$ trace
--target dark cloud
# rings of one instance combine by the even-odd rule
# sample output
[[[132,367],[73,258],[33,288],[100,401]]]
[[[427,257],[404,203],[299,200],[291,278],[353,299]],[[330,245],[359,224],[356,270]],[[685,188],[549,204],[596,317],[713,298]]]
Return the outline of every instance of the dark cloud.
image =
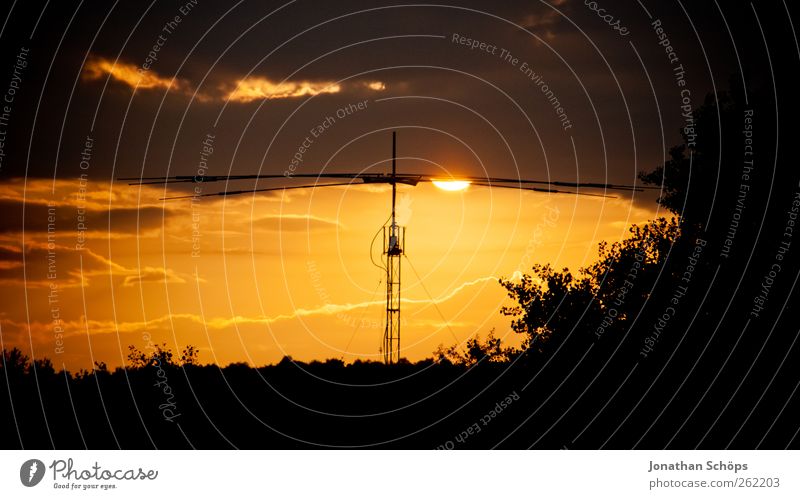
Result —
[[[92,279],[112,275],[123,283],[124,287],[144,283],[169,283],[182,284],[187,282],[183,276],[169,268],[145,266],[140,268],[128,268],[88,249],[79,249],[60,240],[53,242],[29,243],[22,252],[22,248],[8,247],[0,247],[0,286],[15,288],[25,287],[30,288],[42,287],[47,288],[53,285],[60,287],[92,286]]]
[[[13,233],[28,232],[41,233],[52,232],[57,239],[75,239],[80,223],[83,223],[83,231],[130,234],[137,230],[146,231],[160,227],[164,220],[170,217],[172,211],[153,207],[131,208],[111,208],[104,210],[86,209],[83,215],[78,214],[78,207],[59,204],[50,205],[39,201],[24,203],[14,200],[0,200],[0,212],[4,213],[0,221],[0,233]],[[79,220],[80,215],[84,217],[83,221]]]
[[[87,280],[90,276],[113,271],[122,272],[124,268],[90,251],[77,251],[74,246],[53,243],[52,245],[42,244],[27,245],[24,254],[21,249],[5,248],[0,251],[0,284],[15,286],[48,286],[50,282],[60,286],[80,284],[82,275]],[[20,265],[23,261],[24,256],[24,268]]]

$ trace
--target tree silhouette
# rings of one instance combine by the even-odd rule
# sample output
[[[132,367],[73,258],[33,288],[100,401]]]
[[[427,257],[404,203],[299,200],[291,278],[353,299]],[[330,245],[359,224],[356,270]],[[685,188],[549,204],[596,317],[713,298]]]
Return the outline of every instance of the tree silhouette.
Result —
[[[164,342],[160,345],[148,345],[149,354],[140,350],[134,345],[128,345],[129,352],[127,356],[128,366],[135,369],[152,366],[162,367],[195,366],[199,365],[199,350],[194,345],[187,345],[182,351],[179,359],[180,363],[176,363],[172,360],[175,356],[171,349]]]
[[[484,361],[490,363],[503,363],[508,362],[521,353],[518,349],[511,347],[503,347],[501,339],[494,336],[494,329],[492,329],[487,336],[485,342],[481,342],[480,337],[477,335],[469,339],[465,344],[464,348],[460,349],[458,345],[453,345],[446,348],[441,344],[435,352],[436,362],[454,365],[470,367]]]
[[[676,219],[659,218],[641,226],[634,225],[629,229],[630,237],[612,244],[602,242],[599,246],[598,261],[583,269],[575,276],[566,268],[558,272],[549,265],[534,265],[530,274],[524,274],[518,279],[500,279],[501,284],[515,304],[501,308],[502,313],[513,318],[511,326],[515,332],[525,335],[524,348],[542,353],[573,330],[584,336],[596,331],[598,324],[609,323],[602,331],[623,329],[630,316],[640,311],[650,294],[668,253],[678,240],[680,233]]]
[[[185,367],[188,366],[197,366],[199,362],[199,350],[192,345],[188,345],[182,350],[180,359],[181,365]]]
[[[669,159],[662,165],[656,166],[652,171],[639,173],[639,178],[649,185],[664,187],[658,203],[680,217],[680,226],[686,233],[708,228],[709,215],[718,206],[728,207],[727,199],[738,187],[739,177],[736,173],[742,162],[742,140],[737,140],[742,134],[744,115],[755,103],[751,97],[749,105],[741,88],[740,80],[732,78],[730,82],[731,90],[707,95],[702,104],[692,111],[694,127],[691,138],[682,128],[683,143],[669,149]]]

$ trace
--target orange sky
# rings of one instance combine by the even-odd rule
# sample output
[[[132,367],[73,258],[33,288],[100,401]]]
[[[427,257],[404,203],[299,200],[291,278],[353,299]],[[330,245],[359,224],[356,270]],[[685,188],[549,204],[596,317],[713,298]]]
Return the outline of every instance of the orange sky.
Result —
[[[189,201],[159,202],[164,188],[89,183],[43,180],[0,184],[0,200],[26,203],[25,266],[22,262],[22,233],[6,233],[0,240],[4,257],[0,267],[3,302],[0,314],[4,347],[19,346],[73,370],[89,367],[94,359],[121,366],[131,344],[144,349],[148,336],[177,350],[190,343],[199,347],[201,361],[222,364],[243,361],[256,365],[277,362],[284,354],[300,360],[361,357],[378,360],[383,328],[383,272],[369,261],[369,243],[388,215],[390,195],[386,187],[331,188],[274,195],[242,196],[230,199],[208,198],[194,205]],[[498,309],[508,301],[496,278],[511,276],[537,262],[575,269],[594,260],[599,240],[621,240],[631,223],[642,223],[656,213],[625,198],[609,199],[470,188],[464,192],[444,192],[430,185],[398,188],[398,219],[407,229],[406,252],[409,260],[403,260],[403,356],[413,361],[430,356],[439,344],[449,345],[495,328],[498,336],[517,341]],[[86,213],[86,243],[82,251],[76,251],[79,207]],[[47,214],[55,220],[48,251]],[[379,259],[380,238],[372,252]],[[63,328],[63,350],[56,340]]]

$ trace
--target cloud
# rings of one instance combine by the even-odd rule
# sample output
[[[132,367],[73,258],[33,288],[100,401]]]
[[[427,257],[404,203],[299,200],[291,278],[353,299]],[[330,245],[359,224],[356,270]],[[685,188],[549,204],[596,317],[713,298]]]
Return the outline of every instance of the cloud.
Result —
[[[41,235],[50,232],[60,241],[75,240],[79,230],[87,234],[109,237],[135,235],[140,237],[150,232],[157,231],[184,207],[159,205],[146,200],[156,200],[161,193],[155,189],[142,194],[139,190],[122,186],[111,191],[107,182],[81,182],[77,180],[24,179],[14,178],[0,183],[0,214],[0,236],[15,236],[23,231],[35,235]]]
[[[270,325],[299,318],[311,318],[321,316],[333,316],[372,306],[385,305],[385,301],[377,300],[368,302],[337,304],[330,303],[314,308],[297,308],[293,312],[271,316],[259,315],[203,318],[199,315],[191,313],[175,313],[141,321],[87,320],[84,316],[74,320],[60,320],[59,324],[63,329],[64,337],[91,334],[107,334],[128,333],[160,329],[167,331],[176,323],[184,322],[201,325],[210,330],[220,331],[235,327],[258,325]],[[14,334],[27,335],[28,329],[34,337],[45,338],[52,333],[53,323],[36,321],[26,322],[0,319],[4,333],[10,337],[13,343]],[[462,284],[449,294],[434,299],[433,303],[440,304],[451,299],[466,288],[490,280],[496,280],[496,277],[484,277]],[[413,319],[415,325],[433,327],[439,329],[446,327],[465,327],[471,324],[467,322],[447,322],[435,320]],[[430,300],[403,299],[403,302],[423,305],[432,303]],[[156,269],[159,273],[164,269]]]
[[[201,102],[226,102],[249,103],[255,101],[278,99],[287,99],[326,94],[334,94],[346,91],[356,92],[371,91],[382,91],[386,89],[386,83],[379,81],[366,81],[360,80],[348,83],[338,83],[331,81],[290,80],[278,82],[263,76],[251,76],[222,82],[210,93],[196,92],[193,86],[188,80],[161,76],[151,69],[145,70],[133,64],[96,56],[92,56],[84,66],[82,77],[84,81],[97,81],[108,77],[133,89],[146,90],[162,89],[170,92],[193,97]]]
[[[431,319],[410,319],[407,324],[409,326],[422,327],[426,327],[434,329],[438,331],[447,328],[454,328],[473,327],[477,325],[473,322],[463,321],[446,321]]]
[[[558,11],[552,8],[542,6],[541,10],[535,13],[530,13],[523,16],[519,22],[520,25],[530,30],[537,31],[542,31],[547,38],[552,39],[555,35],[552,29],[559,23],[561,16]],[[554,0],[550,3],[555,7],[563,7],[567,2],[567,0]]]
[[[48,204],[39,200],[30,200],[25,203],[0,199],[0,212],[4,213],[0,220],[0,234],[19,233],[23,231],[44,233],[49,229],[60,236],[74,238],[78,230],[78,224],[82,223],[83,231],[110,233],[118,232],[128,234],[134,232],[137,227],[142,231],[160,227],[162,220],[170,214],[168,210],[153,207],[131,208],[108,208],[104,210],[95,210],[85,209],[80,220],[77,205]]]
[[[328,93],[332,94],[341,92],[342,86],[333,82],[313,82],[305,81],[295,82],[289,81],[277,83],[262,77],[249,77],[237,81],[235,87],[226,94],[225,99],[236,102],[248,103],[256,100],[279,99],[307,96],[311,96]]]
[[[268,215],[254,220],[251,226],[261,230],[279,232],[301,232],[339,228],[341,224],[336,220],[328,219],[311,215],[285,214],[280,215]]]
[[[101,79],[105,77],[110,77],[114,80],[134,88],[147,89],[165,89],[169,91],[177,91],[187,94],[191,93],[191,89],[187,81],[174,78],[159,77],[153,70],[146,70],[133,64],[97,57],[93,57],[87,61],[82,75],[85,80],[92,81]]]
[[[132,269],[125,269],[125,273],[128,273],[123,282],[123,286],[131,287],[137,284],[158,282],[156,283],[169,283],[182,284],[187,282],[177,273],[170,269],[166,269],[162,267],[148,267],[136,270],[134,274]]]
[[[103,277],[112,276],[122,279],[123,286],[130,287],[137,284],[162,283],[182,284],[187,282],[188,275],[179,273],[167,268],[146,266],[141,268],[124,266],[88,248],[78,249],[73,246],[35,241],[26,241],[24,256],[21,247],[0,245],[0,286],[35,288],[47,288],[54,284],[62,288],[89,287],[91,277]]]
[[[115,272],[126,272],[125,267],[119,265],[90,250],[77,251],[74,247],[60,244],[26,241],[24,256],[21,247],[4,246],[0,251],[0,286],[35,288],[48,288],[53,282],[62,288],[88,285],[88,277]]]

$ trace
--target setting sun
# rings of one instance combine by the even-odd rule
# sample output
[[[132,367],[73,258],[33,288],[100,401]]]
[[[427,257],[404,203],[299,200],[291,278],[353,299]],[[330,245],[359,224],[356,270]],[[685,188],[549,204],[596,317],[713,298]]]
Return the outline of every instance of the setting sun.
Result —
[[[470,185],[470,181],[458,180],[433,180],[432,182],[434,186],[443,190],[450,191],[460,191],[466,189]]]

